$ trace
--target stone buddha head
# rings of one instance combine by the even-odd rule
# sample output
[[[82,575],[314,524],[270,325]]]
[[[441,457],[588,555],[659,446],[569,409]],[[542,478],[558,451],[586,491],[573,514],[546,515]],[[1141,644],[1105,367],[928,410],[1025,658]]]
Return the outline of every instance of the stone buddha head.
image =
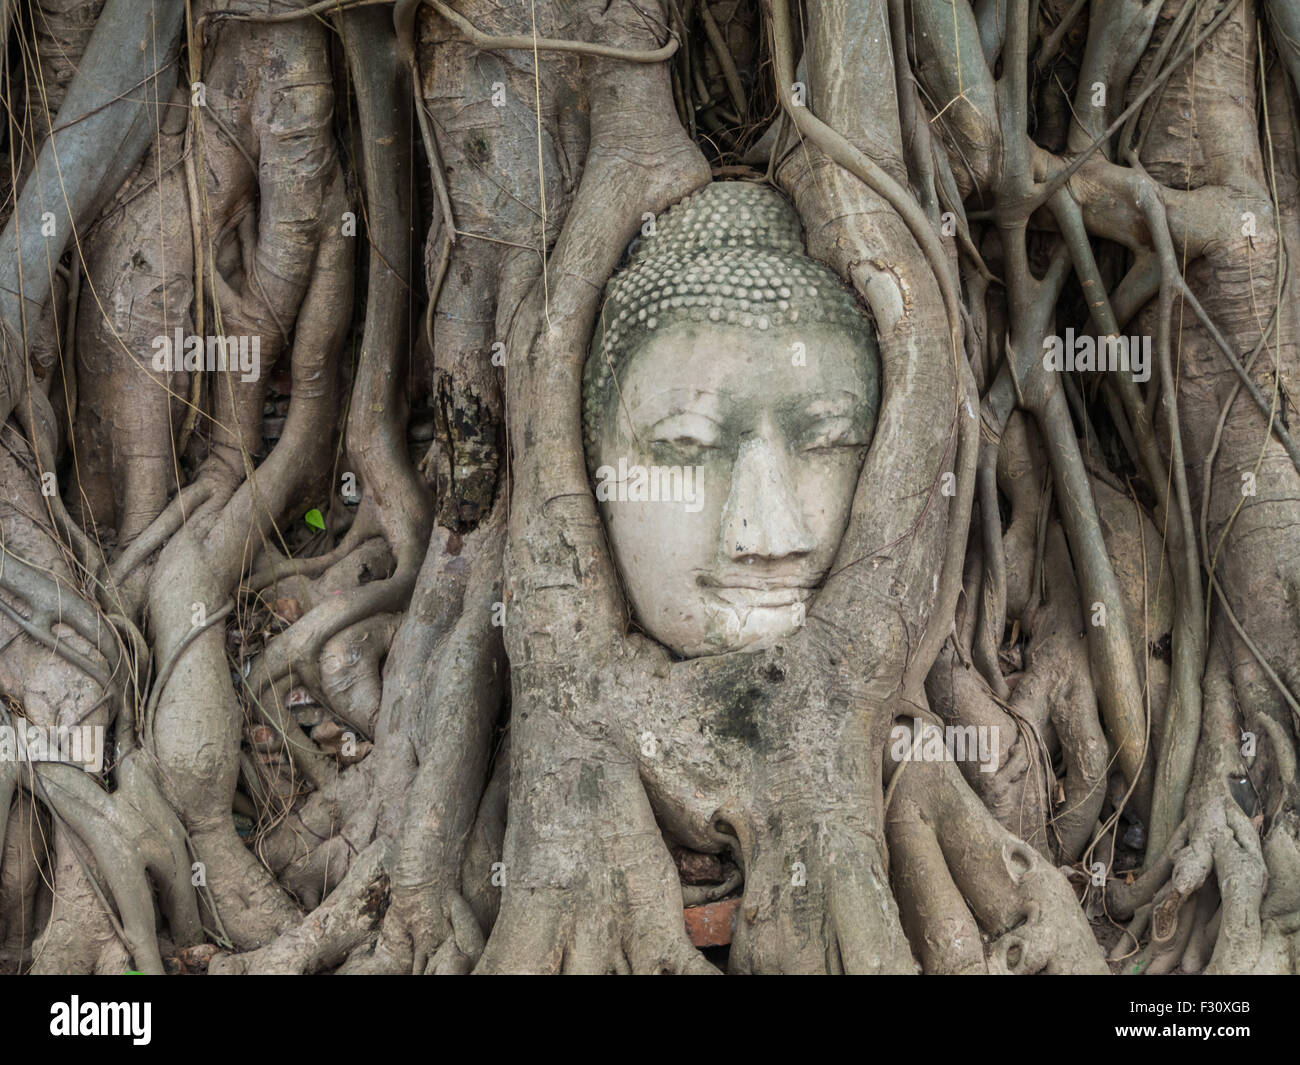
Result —
[[[827,574],[847,524],[859,474],[872,436],[879,402],[879,358],[873,329],[853,294],[828,267],[806,256],[797,215],[781,194],[766,185],[715,181],[659,217],[608,285],[584,372],[584,427],[587,462],[616,563],[640,627],[679,655],[690,657],[769,645],[801,627],[808,602]]]

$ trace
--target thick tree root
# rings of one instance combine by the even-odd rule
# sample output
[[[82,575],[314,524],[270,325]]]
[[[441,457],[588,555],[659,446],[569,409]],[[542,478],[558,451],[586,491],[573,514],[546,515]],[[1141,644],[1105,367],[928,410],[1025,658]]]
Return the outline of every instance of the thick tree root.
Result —
[[[182,947],[202,942],[202,930],[195,894],[191,884],[191,865],[185,835],[157,786],[139,751],[129,754],[118,766],[118,789],[110,796],[86,773],[75,767],[44,763],[35,768],[34,792],[49,806],[58,821],[68,826],[94,858],[96,872],[102,878],[117,909],[122,935],[138,969],[160,975],[164,971],[158,947],[150,878],[157,889],[160,904],[175,942]]]
[[[1205,716],[1194,781],[1188,794],[1186,819],[1166,849],[1133,885],[1111,883],[1108,892],[1108,910],[1122,917],[1148,908],[1152,942],[1131,964],[1133,970],[1159,974],[1179,966],[1184,971],[1217,974],[1250,973],[1295,973],[1300,959],[1294,913],[1300,906],[1295,815],[1286,788],[1267,835],[1261,840],[1259,821],[1241,808],[1246,799],[1229,789],[1232,781],[1245,781],[1234,696],[1223,645],[1214,643],[1205,681]]]
[[[999,825],[967,785],[953,763],[909,761],[896,765],[891,804],[886,815],[895,894],[901,901],[904,925],[927,973],[996,972],[1019,973],[1105,973],[1109,970],[1065,877],[1030,846]],[[985,949],[978,934],[981,929],[992,940]]]
[[[210,963],[208,972],[214,975],[270,974],[301,974],[335,966],[361,943],[373,939],[388,905],[388,887],[383,858],[383,845],[375,842],[352,863],[347,875],[335,890],[300,923],[264,947],[237,955],[217,955]]]

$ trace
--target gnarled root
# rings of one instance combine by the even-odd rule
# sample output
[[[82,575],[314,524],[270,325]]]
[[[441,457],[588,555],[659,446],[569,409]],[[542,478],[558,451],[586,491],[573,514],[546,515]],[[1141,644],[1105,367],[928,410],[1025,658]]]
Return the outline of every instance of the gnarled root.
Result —
[[[1296,821],[1287,786],[1271,811],[1274,819],[1263,841],[1260,837],[1261,816],[1252,817],[1241,807],[1252,800],[1231,790],[1233,782],[1247,783],[1241,752],[1241,730],[1234,716],[1234,692],[1223,642],[1214,641],[1205,677],[1204,718],[1195,775],[1187,796],[1185,821],[1166,849],[1134,884],[1110,883],[1107,894],[1108,910],[1119,918],[1135,914],[1149,921],[1152,940],[1132,966],[1134,971],[1163,972],[1180,965],[1183,971],[1217,973],[1292,973],[1297,969],[1297,926],[1293,911],[1300,908],[1297,868]]]
[[[164,971],[158,947],[150,880],[157,886],[160,903],[175,942],[182,947],[202,942],[202,927],[190,877],[191,867],[184,833],[161,793],[141,752],[130,753],[118,767],[119,787],[111,796],[80,768],[56,763],[37,764],[33,784],[36,794],[51,808],[57,820],[71,829],[94,860],[96,873],[103,879],[119,915],[121,933],[138,969],[160,975]]]
[[[388,906],[388,887],[383,858],[383,845],[375,842],[352,863],[347,875],[335,890],[300,923],[263,947],[239,955],[219,955],[210,962],[209,973],[216,975],[236,975],[254,973],[279,974],[300,974],[334,966],[359,944],[373,936]]]
[[[521,742],[513,757],[526,762],[514,771],[519,779],[534,781],[528,801],[517,806],[508,826],[502,871],[505,877],[501,913],[475,972],[485,973],[706,973],[717,972],[687,940],[676,870],[634,766],[610,760],[597,769],[591,759],[572,758],[542,774],[534,764],[543,753],[567,748]],[[598,839],[586,833],[590,813],[596,805],[606,811],[600,819],[601,833]],[[574,811],[587,811],[588,819],[575,821]],[[571,831],[581,823],[585,831]]]
[[[900,901],[905,930],[927,973],[996,972],[1021,973],[1107,973],[1106,964],[1066,879],[1033,848],[1004,829],[983,806],[951,762],[896,762],[886,820],[896,896]],[[978,934],[981,929],[994,941],[985,949]]]

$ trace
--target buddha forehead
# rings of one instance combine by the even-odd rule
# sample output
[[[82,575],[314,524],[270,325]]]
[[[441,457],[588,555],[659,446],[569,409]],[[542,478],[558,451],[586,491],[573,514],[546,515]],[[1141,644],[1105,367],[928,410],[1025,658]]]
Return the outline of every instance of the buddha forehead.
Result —
[[[835,400],[874,407],[877,392],[874,353],[856,332],[821,323],[783,326],[762,331],[733,325],[717,325],[689,322],[677,322],[653,333],[637,350],[628,355],[620,381],[621,406],[635,426],[678,410],[690,410],[716,419],[768,409],[775,411],[815,406]]]

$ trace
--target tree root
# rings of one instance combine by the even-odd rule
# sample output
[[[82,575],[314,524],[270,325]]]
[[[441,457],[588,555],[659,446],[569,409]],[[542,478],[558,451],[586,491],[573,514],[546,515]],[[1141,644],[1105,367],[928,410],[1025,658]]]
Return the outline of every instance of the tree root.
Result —
[[[60,822],[69,826],[94,858],[96,871],[104,881],[120,915],[120,930],[137,968],[150,973],[164,973],[158,945],[149,877],[157,885],[160,904],[174,940],[184,947],[202,942],[202,928],[190,877],[191,869],[185,834],[159,790],[139,751],[130,753],[118,767],[119,788],[110,796],[87,774],[75,767],[46,763],[36,766],[34,784],[37,794]]]
[[[261,948],[237,955],[217,955],[209,964],[209,973],[215,975],[270,974],[301,974],[335,966],[361,943],[373,938],[388,906],[388,888],[381,843],[376,842],[366,849],[352,864],[346,876],[336,889],[300,923]]]
[[[1106,973],[1108,969],[1066,879],[1036,851],[997,823],[949,762],[908,762],[896,764],[897,779],[886,819],[896,895],[902,902],[904,925],[926,973],[995,972],[1022,973]],[[985,952],[976,933],[980,928],[993,939]]]

